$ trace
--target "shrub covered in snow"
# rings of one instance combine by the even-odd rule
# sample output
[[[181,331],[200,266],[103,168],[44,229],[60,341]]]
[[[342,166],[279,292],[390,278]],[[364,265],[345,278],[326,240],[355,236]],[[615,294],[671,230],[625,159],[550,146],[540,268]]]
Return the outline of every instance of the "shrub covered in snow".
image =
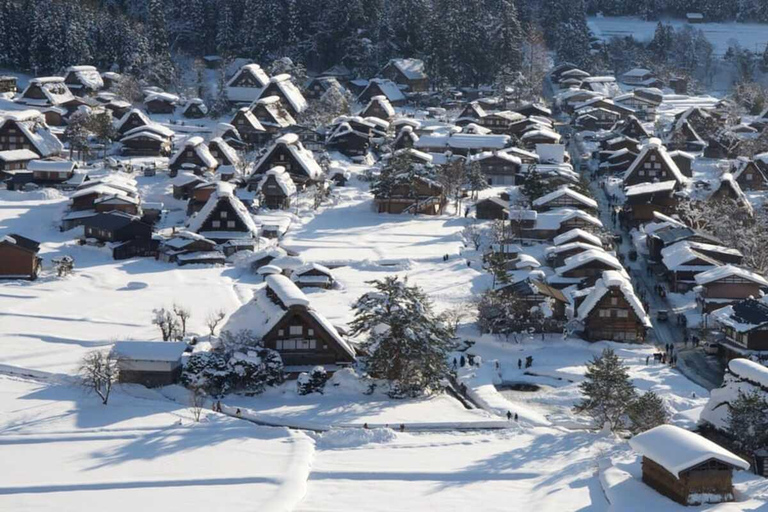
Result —
[[[322,366],[316,366],[310,373],[304,372],[299,375],[297,382],[297,390],[300,395],[306,395],[312,393],[318,393],[323,394],[325,385],[328,380],[328,374]]]
[[[395,441],[396,435],[392,429],[386,428],[378,428],[366,429],[354,428],[352,429],[335,429],[323,434],[319,437],[317,442],[318,446],[325,448],[348,448],[357,447],[372,443],[377,443],[381,444]]]
[[[283,382],[283,364],[279,354],[275,351],[261,347],[256,347],[252,349],[225,353],[209,352],[194,353],[189,359],[182,374],[182,383],[186,386],[193,389],[199,388],[212,396],[220,396],[229,392],[240,392],[248,394],[257,394],[263,392],[266,386],[273,386]]]

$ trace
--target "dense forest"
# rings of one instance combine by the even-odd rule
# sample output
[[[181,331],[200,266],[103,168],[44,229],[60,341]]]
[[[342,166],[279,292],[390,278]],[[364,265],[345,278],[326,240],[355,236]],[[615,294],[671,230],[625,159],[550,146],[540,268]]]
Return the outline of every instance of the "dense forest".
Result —
[[[103,69],[113,68],[165,86],[170,82],[174,71],[172,56],[184,55],[194,57],[215,54],[225,57],[245,57],[266,64],[277,58],[287,56],[315,72],[342,63],[364,78],[372,75],[390,58],[399,56],[423,58],[434,85],[453,84],[474,85],[493,82],[501,72],[509,74],[524,69],[533,52],[553,50],[559,60],[570,61],[589,69],[612,60],[604,48],[602,57],[591,42],[586,20],[588,13],[633,14],[653,19],[662,15],[680,15],[691,10],[703,11],[710,18],[768,21],[768,3],[764,0],[740,0],[733,2],[707,0],[107,0],[85,2],[78,0],[0,0],[0,67],[29,70],[37,74],[57,73],[71,64],[93,64]]]

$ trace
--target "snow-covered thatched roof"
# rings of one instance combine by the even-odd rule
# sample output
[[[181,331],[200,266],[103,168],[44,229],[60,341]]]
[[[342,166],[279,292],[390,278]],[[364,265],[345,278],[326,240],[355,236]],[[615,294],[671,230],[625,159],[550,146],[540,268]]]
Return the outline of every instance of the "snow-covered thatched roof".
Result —
[[[421,59],[403,58],[398,58],[396,59],[391,59],[390,64],[394,65],[404,76],[410,80],[423,79],[428,78],[424,70],[424,63]]]
[[[211,145],[214,145],[226,158],[231,164],[236,166],[240,163],[240,159],[235,149],[231,146],[224,140],[220,137],[213,137],[209,142],[209,150]]]
[[[624,174],[624,179],[627,180],[639,167],[641,162],[645,162],[646,157],[649,153],[656,154],[666,166],[677,182],[683,184],[688,183],[688,178],[684,176],[677,165],[662,144],[660,139],[656,138],[651,138],[642,148],[639,154]]]
[[[621,271],[604,271],[601,278],[597,281],[591,291],[580,305],[578,309],[578,317],[581,321],[585,320],[600,301],[610,290],[616,290],[620,292],[631,307],[640,322],[646,327],[651,327],[651,321],[640,300],[636,295],[633,287],[625,272]]]
[[[0,131],[6,123],[14,123],[29,140],[33,145],[37,153],[42,157],[54,156],[60,154],[63,150],[63,146],[60,140],[52,133],[47,125],[43,116],[40,112],[32,110],[24,110],[26,111],[8,112],[3,112],[0,118]]]
[[[638,435],[629,440],[629,444],[635,451],[660,465],[676,477],[686,470],[712,459],[716,460],[742,470],[746,470],[750,467],[749,463],[717,444],[697,434],[672,425],[661,425]]]
[[[214,169],[218,166],[218,162],[210,152],[203,138],[199,136],[194,136],[187,139],[182,147],[179,148],[169,161],[169,165],[173,165],[187,150],[193,150],[207,168]]]
[[[217,187],[201,210],[189,221],[188,229],[192,232],[199,233],[208,218],[216,211],[219,201],[227,201],[235,213],[240,219],[249,233],[254,236],[258,236],[258,228],[249,212],[234,192],[234,188],[231,184],[224,182],[217,182]]]
[[[121,358],[132,361],[161,362],[175,362],[180,361],[182,355],[188,347],[186,342],[143,341],[118,341],[113,345],[112,352]]]
[[[66,69],[66,75],[73,74],[80,83],[83,86],[91,90],[96,91],[102,89],[104,86],[103,78],[95,67],[84,65],[72,66]],[[79,85],[70,85],[70,88],[79,88]]]
[[[301,167],[308,178],[314,180],[318,178],[322,175],[322,168],[315,160],[312,152],[303,147],[297,134],[291,133],[282,136],[277,139],[272,147],[260,160],[255,167],[257,171],[267,162],[273,153],[281,147],[286,148]]]
[[[405,100],[405,96],[398,86],[392,81],[388,79],[376,78],[370,80],[368,85],[365,90],[361,94],[362,97],[371,86],[377,85],[381,93],[385,95],[390,102],[400,102]]]
[[[22,92],[21,97],[24,103],[31,105],[38,105],[42,106],[47,105],[58,106],[68,102],[74,99],[74,97],[64,81],[64,77],[38,77],[30,80],[26,89]],[[46,99],[44,100],[28,97],[27,94],[30,89],[35,87],[39,87]]]
[[[259,191],[266,184],[270,177],[273,177],[278,186],[280,187],[285,196],[293,196],[296,192],[296,187],[288,172],[287,172],[283,166],[276,166],[266,172],[258,185]]]
[[[385,113],[388,117],[392,117],[395,115],[395,111],[388,99],[382,95],[378,95],[372,97],[368,104],[363,110],[363,112],[367,112],[373,105],[377,104]]]
[[[306,100],[300,91],[293,83],[289,74],[281,74],[270,78],[269,83],[274,84],[281,92],[284,97],[296,112],[303,112],[308,106]],[[265,94],[263,90],[261,94]]]

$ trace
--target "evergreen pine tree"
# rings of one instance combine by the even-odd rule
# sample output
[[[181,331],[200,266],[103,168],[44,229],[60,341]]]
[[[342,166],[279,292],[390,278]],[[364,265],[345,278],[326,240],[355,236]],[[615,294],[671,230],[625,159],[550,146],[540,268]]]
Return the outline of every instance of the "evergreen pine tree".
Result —
[[[575,407],[576,413],[586,413],[593,418],[595,424],[598,428],[608,425],[613,431],[622,428],[625,414],[636,398],[636,391],[628,375],[628,368],[622,364],[619,358],[612,349],[605,349],[600,356],[595,357],[588,365],[584,380],[579,386],[583,396],[582,400]]]
[[[375,290],[361,296],[354,305],[355,317],[350,327],[355,334],[365,334],[364,351],[369,354],[365,366],[373,378],[389,380],[390,384],[390,395],[394,397],[413,396],[438,390],[440,386],[440,380],[448,373],[447,356],[455,345],[452,331],[444,320],[433,313],[431,303],[422,290],[396,277],[387,278],[370,282]]]
[[[729,405],[727,430],[739,447],[750,454],[758,449],[768,447],[768,402],[762,393],[756,390],[749,393],[739,392],[738,398]]]
[[[634,401],[628,410],[628,416],[631,422],[631,431],[636,434],[648,430],[668,422],[668,414],[665,408],[662,398],[652,391],[648,391]]]

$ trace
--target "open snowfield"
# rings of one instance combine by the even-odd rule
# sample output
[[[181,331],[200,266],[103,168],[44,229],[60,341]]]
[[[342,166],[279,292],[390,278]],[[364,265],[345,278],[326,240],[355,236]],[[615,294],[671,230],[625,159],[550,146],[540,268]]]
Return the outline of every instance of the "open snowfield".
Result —
[[[304,259],[332,265],[338,288],[306,292],[315,307],[335,323],[344,324],[352,318],[351,304],[370,288],[367,281],[398,273],[424,289],[439,311],[458,306],[467,313],[459,337],[476,342],[470,351],[482,357],[482,367],[458,371],[483,409],[468,410],[447,395],[420,400],[391,400],[380,392],[370,395],[350,384],[329,389],[325,395],[298,396],[292,382],[255,397],[228,396],[222,401],[228,414],[241,407],[243,417],[258,422],[327,431],[322,434],[264,426],[208,412],[201,423],[194,423],[185,392],[176,386],[157,392],[131,386],[118,388],[106,408],[61,374],[73,375],[84,352],[123,339],[157,340],[160,334],[151,323],[152,309],[178,302],[192,309],[190,332],[205,333],[203,321],[208,311],[222,309],[229,315],[249,300],[260,278],[241,267],[176,266],[146,258],[115,262],[107,250],[75,245],[77,230],[60,233],[55,222],[68,200],[56,192],[0,192],[0,233],[20,232],[41,242],[46,271],[36,282],[0,282],[0,510],[75,510],[257,510],[344,511],[503,510],[580,511],[627,510],[625,492],[646,499],[647,489],[639,482],[637,460],[623,440],[587,430],[585,420],[572,414],[587,363],[609,345],[622,357],[637,388],[662,394],[675,425],[693,427],[709,394],[666,365],[644,364],[653,346],[582,342],[557,336],[507,341],[478,334],[472,323],[472,298],[491,285],[491,277],[480,268],[481,255],[462,246],[461,235],[466,219],[451,214],[434,217],[374,214],[367,184],[353,177],[350,188],[338,189],[334,204],[280,214],[291,225],[283,245],[299,252]],[[146,200],[163,200],[171,211],[161,227],[181,224],[183,204],[170,200],[165,176],[136,179]],[[764,482],[740,473],[737,478],[740,503],[722,510],[751,510],[763,506]],[[50,258],[63,254],[75,256],[76,273],[64,279],[51,276]],[[672,502],[654,494],[642,510],[678,510]],[[536,391],[500,390],[496,388],[535,383]],[[518,358],[534,357],[531,369],[517,369]],[[519,423],[506,421],[507,410],[519,414]],[[18,374],[33,373],[38,381]]]
[[[745,49],[760,53],[764,50],[768,39],[768,31],[764,24],[756,24],[729,22],[725,23],[706,23],[691,25],[682,19],[666,19],[662,22],[671,24],[676,30],[688,25],[695,29],[700,29],[714,47],[714,52],[716,56],[722,57],[732,42],[736,42]],[[588,26],[596,37],[605,40],[615,37],[633,36],[638,41],[647,42],[652,39],[658,22],[654,21],[647,21],[634,17],[589,17]]]
[[[247,422],[211,414],[202,423],[194,423],[190,411],[172,403],[161,401],[145,390],[147,398],[117,392],[106,407],[91,396],[84,396],[79,389],[61,385],[40,383],[0,376],[0,444],[2,452],[0,459],[0,510],[39,511],[49,510],[66,511],[101,510],[127,511],[144,510],[232,510],[289,510],[302,498],[314,442],[304,434],[279,428],[260,427]]]

